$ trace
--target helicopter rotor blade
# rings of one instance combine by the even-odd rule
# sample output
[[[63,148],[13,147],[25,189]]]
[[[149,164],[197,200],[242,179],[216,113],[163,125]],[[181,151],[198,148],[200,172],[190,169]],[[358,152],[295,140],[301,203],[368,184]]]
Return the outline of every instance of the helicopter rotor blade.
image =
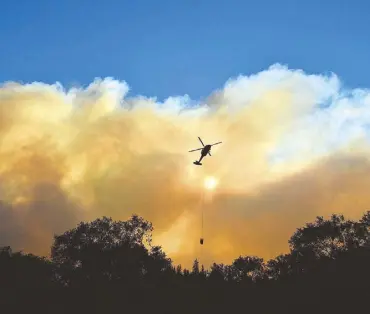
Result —
[[[212,146],[217,145],[223,142],[218,142],[210,145]]]
[[[201,144],[202,142],[203,148],[205,146],[200,137],[197,138],[200,140]]]
[[[195,151],[202,150],[204,148],[199,148],[197,149],[191,150],[188,152],[194,152]]]

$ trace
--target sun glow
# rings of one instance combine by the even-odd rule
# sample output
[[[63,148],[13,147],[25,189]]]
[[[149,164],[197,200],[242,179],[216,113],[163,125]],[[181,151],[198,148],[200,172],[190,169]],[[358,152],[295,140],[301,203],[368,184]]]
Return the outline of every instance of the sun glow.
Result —
[[[218,184],[218,180],[216,178],[212,177],[207,177],[204,182],[204,187],[208,190],[213,190],[217,185]]]

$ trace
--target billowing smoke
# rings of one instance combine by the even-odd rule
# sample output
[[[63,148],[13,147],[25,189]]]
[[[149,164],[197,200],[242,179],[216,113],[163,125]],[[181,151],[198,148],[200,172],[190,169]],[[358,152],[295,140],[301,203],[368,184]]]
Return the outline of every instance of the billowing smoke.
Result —
[[[370,203],[370,171],[368,133],[367,129],[370,122],[370,92],[366,90],[344,90],[337,76],[310,75],[279,65],[275,65],[255,75],[233,78],[201,103],[186,97],[170,97],[163,102],[141,96],[128,97],[129,85],[109,78],[96,80],[86,88],[64,89],[61,85],[5,83],[0,86],[0,244],[48,256],[53,235],[74,227],[81,220],[90,220],[106,215],[116,219],[126,219],[134,212],[155,224],[155,239],[174,260],[187,266],[197,257],[206,264],[213,261],[226,262],[245,254],[271,258],[288,249],[287,240],[296,228],[320,215],[342,213],[351,218],[359,218]],[[206,157],[201,167],[192,164],[199,157],[199,152],[188,153],[188,150],[200,147],[198,135],[207,143],[224,142],[212,148],[212,157]],[[202,181],[211,175],[219,182],[213,191],[205,191]],[[204,247],[198,244],[203,231]],[[203,211],[203,230],[200,224]]]

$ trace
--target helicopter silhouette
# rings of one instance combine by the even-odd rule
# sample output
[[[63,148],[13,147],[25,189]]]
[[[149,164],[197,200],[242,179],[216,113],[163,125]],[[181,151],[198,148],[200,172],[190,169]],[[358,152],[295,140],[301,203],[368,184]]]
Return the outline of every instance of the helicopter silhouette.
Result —
[[[192,152],[196,151],[201,150],[201,155],[200,160],[192,162],[196,165],[202,165],[201,160],[208,154],[210,156],[212,156],[210,152],[211,151],[211,147],[218,144],[223,143],[221,142],[216,142],[218,143],[204,145],[204,144],[199,136],[198,138],[199,140],[203,146],[202,148],[194,149],[195,150],[191,150],[188,152]]]

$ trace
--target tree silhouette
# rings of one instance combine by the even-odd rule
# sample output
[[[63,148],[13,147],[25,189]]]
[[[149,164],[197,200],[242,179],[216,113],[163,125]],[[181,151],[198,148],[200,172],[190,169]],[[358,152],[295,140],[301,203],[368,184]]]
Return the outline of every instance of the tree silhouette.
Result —
[[[192,275],[199,275],[200,273],[199,262],[196,258],[193,263],[192,270]]]
[[[37,256],[32,254],[24,254],[21,252],[12,252],[11,248],[8,246],[0,249],[0,272],[1,284],[9,288],[30,288],[51,287],[53,284],[52,277],[53,279],[53,265],[46,258]]]
[[[269,279],[276,280],[283,280],[287,279],[291,274],[292,276],[292,255],[290,254],[282,254],[273,259],[268,261],[267,264],[266,271],[266,275]]]
[[[317,217],[313,223],[307,223],[305,227],[297,229],[290,239],[289,243],[291,251],[290,262],[290,269],[291,273],[304,273],[317,267],[322,264],[335,259],[344,252],[357,248],[362,247],[368,243],[368,236],[369,232],[365,222],[368,213],[363,216],[362,220],[358,221],[346,220],[343,215],[332,215],[330,219],[324,221],[323,217]],[[280,267],[282,261],[280,260]]]
[[[264,270],[264,264],[263,259],[255,256],[244,256],[246,257],[239,256],[232,264],[231,271],[233,280],[237,282],[250,283],[263,278]]]
[[[171,262],[158,246],[151,245],[153,227],[149,222],[140,217],[134,215],[127,221],[114,221],[110,218],[104,217],[88,223],[81,223],[75,228],[55,237],[51,252],[52,261],[58,266],[58,274],[61,281],[68,285],[75,284],[79,285],[84,284],[98,283],[102,286],[112,281],[128,285],[136,285],[143,281],[144,277],[153,278],[156,272],[160,273],[171,268]]]
[[[223,264],[219,264],[213,263],[210,268],[209,279],[212,282],[216,284],[220,284],[220,283],[225,281],[227,277],[226,274],[225,265]]]

